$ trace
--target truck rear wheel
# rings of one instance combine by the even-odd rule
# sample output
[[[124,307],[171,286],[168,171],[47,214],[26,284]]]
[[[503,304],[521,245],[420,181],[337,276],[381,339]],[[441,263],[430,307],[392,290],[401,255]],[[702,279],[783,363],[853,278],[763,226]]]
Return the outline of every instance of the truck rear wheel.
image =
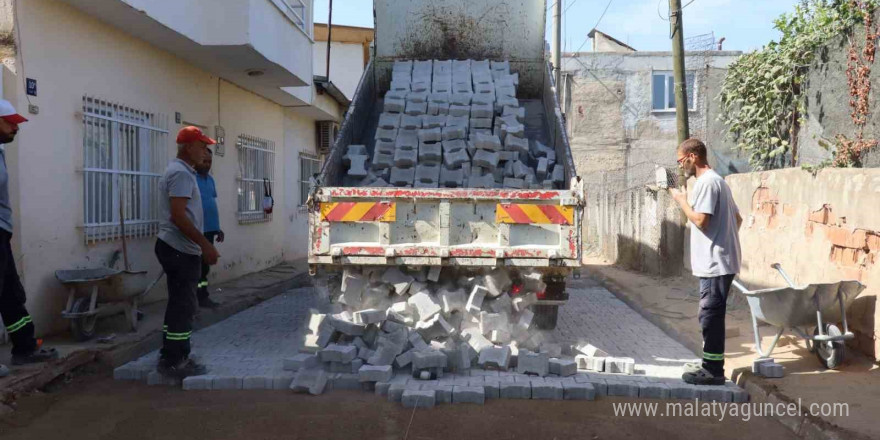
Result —
[[[534,305],[533,310],[535,314],[534,321],[536,327],[541,330],[552,330],[556,328],[558,317],[558,312],[559,306],[553,305]]]

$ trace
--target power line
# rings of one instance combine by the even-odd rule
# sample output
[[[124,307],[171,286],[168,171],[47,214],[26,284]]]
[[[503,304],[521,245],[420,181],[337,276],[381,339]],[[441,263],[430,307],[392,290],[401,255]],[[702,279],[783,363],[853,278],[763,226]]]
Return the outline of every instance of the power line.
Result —
[[[596,29],[606,14],[614,0],[609,0],[603,12],[596,23],[593,27],[592,29]],[[583,47],[587,42],[589,40],[589,36],[587,36],[583,42],[574,53],[578,53]]]

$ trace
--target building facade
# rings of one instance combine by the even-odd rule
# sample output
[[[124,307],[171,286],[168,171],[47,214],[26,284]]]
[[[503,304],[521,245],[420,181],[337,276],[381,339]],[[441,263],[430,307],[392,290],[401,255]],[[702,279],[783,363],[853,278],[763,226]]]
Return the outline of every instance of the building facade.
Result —
[[[311,0],[182,0],[171,2],[140,0],[3,0],[0,4],[0,32],[4,33],[3,96],[31,121],[22,125],[16,141],[6,147],[14,214],[14,252],[28,296],[28,307],[41,334],[65,330],[67,323],[58,316],[65,306],[66,292],[54,276],[55,270],[124,265],[119,255],[124,234],[131,269],[149,271],[148,278],[156,278],[160,269],[153,252],[157,227],[158,179],[176,153],[175,134],[182,126],[197,125],[217,140],[212,174],[216,182],[221,225],[227,241],[217,247],[222,256],[209,281],[220,282],[267,268],[285,260],[305,258],[307,235],[305,202],[309,175],[318,172],[321,162],[316,145],[319,121],[341,121],[344,104],[315,89],[313,64],[314,38]],[[273,214],[265,215],[259,207],[268,186],[276,202]],[[165,296],[164,283],[147,300],[159,300]]]

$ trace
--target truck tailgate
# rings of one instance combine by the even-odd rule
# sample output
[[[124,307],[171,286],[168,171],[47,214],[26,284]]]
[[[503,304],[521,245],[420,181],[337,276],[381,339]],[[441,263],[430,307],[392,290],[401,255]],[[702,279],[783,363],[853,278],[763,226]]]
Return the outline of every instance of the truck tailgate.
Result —
[[[316,190],[310,211],[310,242],[309,263],[314,264],[412,265],[571,267],[580,265],[580,234],[581,208],[574,192],[567,190],[430,189],[323,187]]]

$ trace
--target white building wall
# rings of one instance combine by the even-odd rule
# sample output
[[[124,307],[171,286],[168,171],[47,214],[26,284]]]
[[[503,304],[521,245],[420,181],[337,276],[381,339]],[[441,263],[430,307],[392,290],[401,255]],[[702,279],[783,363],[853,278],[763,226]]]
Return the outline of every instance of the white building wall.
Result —
[[[82,96],[87,94],[122,103],[139,109],[169,114],[168,161],[176,155],[175,134],[182,125],[174,123],[174,112],[180,112],[183,121],[210,127],[221,124],[226,132],[226,156],[215,157],[213,174],[217,184],[221,222],[227,241],[217,247],[222,256],[209,278],[215,283],[269,267],[285,259],[305,256],[306,241],[300,231],[306,231],[305,215],[290,209],[299,197],[298,188],[288,188],[289,176],[299,174],[298,149],[314,149],[314,119],[286,111],[277,104],[238,87],[56,0],[19,1],[20,39],[26,72],[20,72],[21,56],[16,59],[13,67],[20,70],[4,76],[4,94],[25,115],[28,103],[23,90],[24,76],[38,80],[38,96],[29,98],[41,111],[22,126],[17,140],[8,146],[15,228],[16,259],[28,297],[28,306],[40,334],[66,329],[67,322],[59,318],[67,296],[54,276],[54,270],[105,266],[113,252],[121,248],[120,240],[87,247],[82,230],[83,218],[83,148]],[[272,140],[276,146],[274,195],[277,202],[273,221],[241,226],[237,221],[237,178],[239,174],[235,141],[240,133]],[[160,269],[153,252],[155,238],[128,239],[129,258],[133,269],[150,271],[149,277],[155,277]],[[150,299],[164,298],[164,281]]]
[[[364,70],[364,50],[362,44],[332,42],[331,47],[331,61],[330,80],[344,93],[347,98],[352,99],[357,86]],[[326,42],[317,42],[313,47],[313,63],[315,75],[325,76],[327,64],[326,49]]]

